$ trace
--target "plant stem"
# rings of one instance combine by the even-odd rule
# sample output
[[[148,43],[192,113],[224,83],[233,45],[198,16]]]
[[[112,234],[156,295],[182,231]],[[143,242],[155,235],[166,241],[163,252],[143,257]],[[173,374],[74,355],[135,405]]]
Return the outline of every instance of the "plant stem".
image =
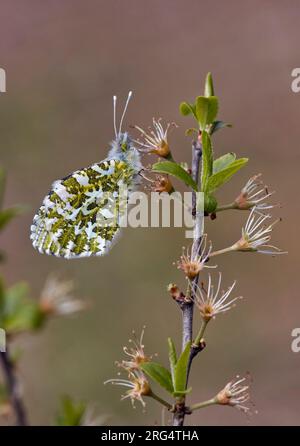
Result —
[[[207,327],[208,321],[203,321],[203,322],[200,329],[198,334],[195,339],[194,344],[196,347],[200,345],[201,340],[203,337],[206,327]]]
[[[193,310],[194,306],[193,301],[193,296],[196,286],[198,282],[198,276],[196,276],[192,282],[191,290],[191,301],[186,304],[183,308],[183,342],[182,349],[183,351],[187,342],[192,341],[193,315]],[[195,220],[194,231],[194,236],[191,256],[193,260],[199,253],[201,243],[202,227],[202,216],[197,216],[197,197],[195,192],[193,190],[192,199],[192,213]],[[200,163],[201,158],[202,154],[202,147],[199,141],[193,142],[192,153],[192,177],[196,184],[198,184]]]
[[[150,392],[149,397],[151,397],[161,404],[165,406],[168,410],[172,409],[172,405],[168,403],[168,402],[161,398],[157,395],[151,390],[151,394]]]
[[[22,398],[20,392],[19,384],[15,375],[14,370],[14,366],[9,356],[9,353],[6,346],[6,352],[0,352],[0,359],[3,370],[5,377],[7,388],[9,393],[10,399],[16,418],[16,426],[27,426],[27,417],[25,409]]]
[[[196,276],[192,282],[191,289],[191,300],[186,302],[181,306],[182,310],[183,325],[182,342],[182,351],[188,342],[192,341],[193,335],[193,313],[194,307],[193,296],[194,296],[198,281],[198,276]],[[194,230],[194,235],[192,249],[192,258],[195,258],[199,253],[201,244],[202,228],[202,215],[197,215],[197,197],[195,192],[193,190],[192,199],[192,214],[195,221]],[[191,176],[197,185],[199,181],[199,176],[200,162],[202,154],[202,146],[199,140],[193,142],[192,151],[192,171]],[[183,426],[186,412],[185,403],[185,399],[183,399],[182,403],[176,405],[176,408],[173,419],[173,426]],[[188,385],[189,370],[190,366],[188,369],[186,382]]]
[[[197,214],[197,208],[196,195],[197,194],[193,193],[193,198],[192,202],[193,206],[193,215],[195,219],[194,234],[194,238],[192,248],[192,259],[194,259],[200,254],[200,250],[202,237],[203,221],[202,222],[203,216]],[[195,182],[199,185],[199,174],[200,164],[202,153],[202,146],[199,140],[193,143],[192,172],[192,176]],[[186,386],[188,383],[191,365],[194,358],[204,347],[204,345],[198,348],[191,348],[190,356],[187,371]],[[191,286],[190,292],[191,294],[191,300],[193,304],[198,283],[199,273],[193,280]],[[191,337],[187,340],[192,341],[193,336],[192,331],[193,315],[194,305],[192,304],[191,313]]]
[[[232,202],[232,203],[224,205],[221,205],[219,208],[218,206],[215,212],[219,212],[227,210],[238,209],[238,208],[235,202]]]
[[[199,403],[193,405],[189,408],[192,412],[199,409],[212,405],[217,404],[216,398],[215,398]]]
[[[232,245],[232,246],[210,253],[209,257],[211,258],[212,257],[226,253],[231,251],[235,251],[237,250],[235,245]]]
[[[175,410],[173,418],[173,426],[183,426],[186,413],[185,399],[183,399],[183,400],[175,405]]]
[[[191,300],[187,302],[185,302],[182,306],[182,327],[183,331],[182,340],[182,351],[183,351],[187,343],[191,341],[192,340],[193,322],[193,310],[194,304],[192,300]]]

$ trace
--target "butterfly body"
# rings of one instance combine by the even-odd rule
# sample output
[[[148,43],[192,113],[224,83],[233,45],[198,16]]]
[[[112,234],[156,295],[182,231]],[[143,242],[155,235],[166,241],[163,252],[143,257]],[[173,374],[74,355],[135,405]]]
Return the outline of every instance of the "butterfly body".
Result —
[[[101,162],[76,171],[61,180],[55,181],[49,193],[45,198],[38,212],[35,216],[31,228],[31,238],[33,245],[39,252],[66,258],[74,258],[104,255],[110,249],[120,230],[121,199],[119,190],[126,190],[127,196],[136,188],[139,182],[138,174],[141,168],[140,156],[127,133],[119,133],[113,142],[107,158]]]

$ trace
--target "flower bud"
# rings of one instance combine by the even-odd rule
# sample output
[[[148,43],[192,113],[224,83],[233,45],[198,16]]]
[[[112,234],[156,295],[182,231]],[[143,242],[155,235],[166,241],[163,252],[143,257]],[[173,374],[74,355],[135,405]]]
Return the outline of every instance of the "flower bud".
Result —
[[[152,154],[153,153],[163,158],[167,158],[170,154],[170,148],[168,142],[164,140],[162,140],[159,146],[152,150]]]
[[[173,299],[177,301],[183,300],[185,296],[184,295],[179,289],[179,287],[175,284],[170,283],[168,286],[168,291]]]
[[[204,211],[206,215],[208,215],[212,213],[216,210],[218,204],[216,199],[213,195],[205,194],[204,201]]]
[[[158,177],[157,175],[154,185],[154,191],[160,193],[166,192],[169,194],[173,192],[174,190],[173,186],[170,180],[168,175],[162,176],[163,175],[159,175]]]

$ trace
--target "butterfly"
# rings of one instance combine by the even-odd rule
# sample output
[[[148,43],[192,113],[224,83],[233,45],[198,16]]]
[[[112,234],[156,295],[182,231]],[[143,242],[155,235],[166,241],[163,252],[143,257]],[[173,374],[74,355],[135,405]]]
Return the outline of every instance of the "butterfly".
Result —
[[[135,190],[139,184],[139,173],[142,169],[139,151],[135,148],[135,144],[126,131],[122,133],[122,123],[133,92],[129,92],[118,129],[116,123],[116,109],[117,97],[113,96],[114,126],[115,138],[112,142],[107,158],[86,168],[79,169],[64,178],[53,183],[50,192],[46,196],[33,220],[30,237],[33,245],[39,252],[69,259],[87,257],[94,255],[99,256],[106,254],[110,249],[120,233],[120,219],[123,214],[122,202],[127,201],[131,192]],[[121,190],[126,191],[126,195],[122,194],[121,200]]]

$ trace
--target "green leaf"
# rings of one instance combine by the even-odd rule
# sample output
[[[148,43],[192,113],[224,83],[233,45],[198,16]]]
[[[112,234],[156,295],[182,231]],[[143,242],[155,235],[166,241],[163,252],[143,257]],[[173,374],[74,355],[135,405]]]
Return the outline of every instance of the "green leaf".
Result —
[[[207,124],[212,124],[215,119],[217,115],[219,106],[218,103],[218,98],[215,96],[211,96],[208,98],[209,105],[207,119]]]
[[[185,347],[178,360],[175,367],[174,380],[175,380],[174,391],[175,395],[177,393],[185,392],[186,390],[187,368],[190,354],[191,342],[188,342]]]
[[[6,290],[5,297],[5,301],[6,309],[9,313],[13,311],[17,306],[19,306],[22,301],[27,299],[29,292],[29,288],[27,283],[23,281],[15,284],[8,289]]]
[[[2,326],[9,334],[13,334],[25,331],[38,329],[43,321],[43,315],[37,302],[28,297],[29,290],[27,284],[23,282],[20,282],[8,289],[4,295],[1,314],[1,322]]]
[[[56,425],[61,426],[81,426],[83,417],[86,410],[86,406],[83,402],[76,403],[68,396],[64,396],[62,399],[61,407],[59,412],[56,418]]]
[[[182,102],[179,107],[180,111],[183,116],[187,116],[191,114],[193,114],[196,119],[197,119],[195,107],[193,104],[190,104],[186,102]]]
[[[214,88],[213,83],[212,74],[209,72],[206,77],[205,83],[204,96],[207,97],[214,96]]]
[[[213,195],[206,193],[204,195],[204,212],[209,215],[210,214],[214,212],[216,210],[218,203],[216,199]]]
[[[183,391],[178,391],[174,392],[174,395],[173,396],[177,397],[188,394],[191,392],[192,388],[193,387],[190,387],[185,390]]]
[[[180,109],[180,111],[183,116],[187,116],[192,113],[192,112],[191,108],[189,104],[185,102],[182,102],[179,107]]]
[[[196,191],[198,191],[198,187],[188,172],[185,171],[181,166],[174,162],[168,161],[164,161],[153,164],[152,169],[153,172],[168,174],[173,176],[182,181],[188,186],[195,190]]]
[[[161,364],[153,362],[145,362],[140,365],[140,366],[143,372],[156,382],[163,388],[169,392],[169,393],[173,394],[174,390],[173,386],[172,379],[170,372],[164,367]]]
[[[216,173],[224,169],[233,162],[234,162],[236,158],[236,154],[232,152],[230,152],[218,158],[213,161],[213,173]]]
[[[15,217],[19,215],[23,212],[24,208],[20,206],[17,206],[10,208],[0,211],[0,230],[1,230]]]
[[[196,114],[199,125],[201,130],[205,130],[207,125],[211,124],[215,120],[218,110],[218,98],[215,96],[206,97],[202,96],[198,96],[196,99]]]
[[[169,358],[171,373],[172,377],[173,387],[175,384],[175,369],[177,361],[177,357],[176,350],[173,340],[170,338],[168,338],[169,354]]]
[[[213,195],[206,192],[200,194],[199,195],[198,193],[196,205],[197,212],[201,215],[208,215],[212,213],[216,210],[218,203],[216,199]]]
[[[199,125],[200,129],[203,130],[205,129],[207,124],[208,108],[208,98],[202,97],[204,96],[200,96],[196,98],[196,115]]]
[[[183,161],[184,162],[180,162],[179,164],[181,168],[182,167],[187,173],[189,171],[189,167],[188,163]]]
[[[212,175],[213,171],[213,154],[210,137],[206,131],[202,131],[202,171],[201,176],[202,182],[201,187],[202,191],[206,191],[209,178]]]
[[[34,302],[27,302],[27,303],[19,307],[16,312],[6,319],[4,325],[5,330],[9,333],[19,333],[21,332],[35,330],[40,327],[44,319],[43,316],[38,307]]]
[[[226,127],[230,128],[233,126],[230,124],[226,123],[222,121],[214,121],[211,126],[210,131],[211,136],[212,134],[221,129]]]
[[[228,181],[236,172],[247,164],[248,160],[248,158],[240,158],[231,163],[231,164],[224,169],[212,175],[209,179],[207,185],[207,191],[210,193],[214,191]]]

